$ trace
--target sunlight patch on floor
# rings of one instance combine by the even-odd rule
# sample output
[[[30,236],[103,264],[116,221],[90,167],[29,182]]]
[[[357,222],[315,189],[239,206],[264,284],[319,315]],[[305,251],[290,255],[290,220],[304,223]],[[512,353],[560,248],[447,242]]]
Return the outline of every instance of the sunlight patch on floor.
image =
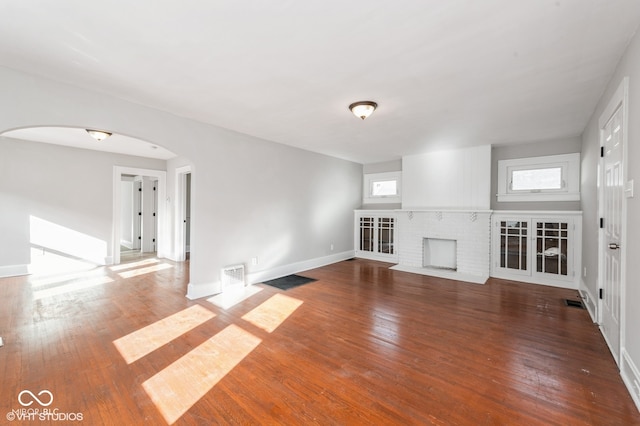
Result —
[[[76,280],[82,280],[84,281],[105,276],[103,270],[99,269],[92,271],[88,271],[44,277],[42,278],[31,278],[29,281],[32,288],[37,288],[55,285],[61,285],[66,282],[70,282]]]
[[[160,262],[160,260],[156,258],[150,258],[135,262],[131,262],[123,263],[109,267],[110,270],[115,272],[124,270],[129,269],[137,268],[141,266],[151,265],[152,264],[156,264]]]
[[[261,339],[237,326],[232,324],[179,359],[143,383],[143,387],[150,398],[159,410],[168,424],[172,424],[208,392],[252,351],[260,344]]]
[[[134,269],[127,271],[121,272],[118,274],[121,278],[126,279],[146,274],[155,272],[166,269],[173,268],[173,266],[169,264],[165,263],[159,263],[159,264],[142,268]]]
[[[214,313],[200,305],[194,305],[133,332],[112,342],[129,365],[136,361],[216,316]]]
[[[263,290],[263,288],[255,286],[246,286],[239,290],[225,291],[206,300],[207,301],[221,308],[226,310],[247,299],[254,295]]]
[[[89,278],[71,282],[67,284],[44,289],[42,290],[34,291],[33,295],[35,300],[46,298],[63,294],[85,290],[94,287],[114,282],[114,280],[107,276],[99,276],[101,277]]]
[[[242,319],[270,333],[272,332],[290,316],[303,302],[303,301],[281,294],[276,294],[243,316]]]

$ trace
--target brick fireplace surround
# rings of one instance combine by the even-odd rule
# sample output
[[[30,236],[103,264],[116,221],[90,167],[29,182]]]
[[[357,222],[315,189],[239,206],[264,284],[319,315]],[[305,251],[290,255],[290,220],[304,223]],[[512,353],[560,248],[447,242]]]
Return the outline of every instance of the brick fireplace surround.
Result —
[[[490,275],[490,266],[491,210],[398,210],[397,217],[398,264],[391,269],[484,284]],[[457,271],[424,267],[424,238],[448,239],[457,241],[456,256]]]

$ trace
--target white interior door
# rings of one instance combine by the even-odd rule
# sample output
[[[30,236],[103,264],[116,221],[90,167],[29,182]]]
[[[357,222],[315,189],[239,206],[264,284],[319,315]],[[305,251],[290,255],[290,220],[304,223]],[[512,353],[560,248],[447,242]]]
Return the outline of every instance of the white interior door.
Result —
[[[623,110],[620,106],[614,113],[603,128],[603,145],[604,151],[603,168],[602,203],[604,225],[601,242],[602,264],[603,270],[602,274],[601,315],[600,325],[604,336],[617,363],[620,352],[620,324],[621,280],[621,249],[624,186],[623,163]]]
[[[133,221],[133,245],[132,249],[137,250],[141,250],[142,218],[142,183],[137,177],[134,184],[134,197],[133,204],[134,202],[133,212],[134,216]]]

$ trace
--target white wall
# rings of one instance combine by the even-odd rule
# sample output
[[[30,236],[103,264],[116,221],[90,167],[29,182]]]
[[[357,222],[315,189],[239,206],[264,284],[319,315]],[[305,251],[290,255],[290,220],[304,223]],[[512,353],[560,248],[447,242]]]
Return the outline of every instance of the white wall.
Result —
[[[0,268],[14,265],[26,265],[30,263],[30,247],[32,243],[99,263],[108,263],[113,252],[112,239],[112,221],[113,167],[116,165],[164,170],[166,161],[85,150],[33,142],[21,141],[0,137],[0,233],[2,240],[0,247]],[[78,238],[80,242],[71,242]],[[119,248],[118,240],[115,249]],[[42,232],[37,230],[47,228]]]
[[[432,208],[453,209],[468,209],[487,210],[490,206],[491,160],[491,147],[488,145],[456,150],[441,151],[417,155],[405,156],[402,161],[403,177],[402,209],[428,209]]]
[[[361,203],[362,165],[258,139],[121,100],[4,68],[0,68],[0,133],[17,128],[46,125],[56,125],[85,128],[99,128],[152,142],[172,151],[192,164],[192,214],[190,292],[191,297],[203,296],[218,288],[220,268],[228,264],[247,263],[256,255],[260,260],[256,268],[273,269],[316,259],[333,259],[338,254],[349,255],[353,253],[353,212]],[[166,206],[169,211],[173,210],[174,178],[175,168],[184,165],[173,162],[167,169],[168,182]],[[6,239],[14,244],[18,251],[24,250],[23,233],[10,229]],[[0,267],[25,261],[6,251],[0,254]],[[15,211],[7,208],[0,217],[0,222],[15,219]],[[333,242],[334,252],[329,251]]]
[[[640,129],[640,67],[640,34],[636,33],[599,102],[582,136],[582,183],[581,192],[583,216],[583,264],[587,266],[587,274],[583,281],[585,289],[594,297],[598,293],[598,228],[597,171],[599,159],[599,139],[598,120],[609,101],[625,76],[629,76],[628,160],[627,176],[638,184],[640,180]],[[640,197],[636,188],[636,197],[627,200],[626,267],[626,297],[622,302],[624,306],[623,317],[622,352],[623,358],[621,366],[625,380],[634,375],[640,384],[640,332],[640,308],[640,286],[638,282],[640,275],[640,223]],[[635,400],[640,409],[640,394],[636,393]]]

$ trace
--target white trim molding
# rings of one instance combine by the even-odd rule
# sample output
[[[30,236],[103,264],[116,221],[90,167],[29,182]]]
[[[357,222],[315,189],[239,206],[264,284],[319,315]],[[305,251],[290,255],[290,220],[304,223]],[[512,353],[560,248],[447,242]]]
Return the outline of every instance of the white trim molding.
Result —
[[[119,246],[121,235],[122,218],[121,217],[121,187],[120,182],[123,175],[135,175],[153,177],[158,179],[157,195],[158,199],[157,212],[157,223],[158,223],[156,252],[158,258],[162,258],[167,257],[167,247],[169,247],[169,235],[167,223],[166,176],[166,171],[160,170],[145,169],[117,166],[113,166],[113,202],[112,231],[112,242],[111,246],[112,254],[110,264],[120,264],[120,253]]]
[[[3,278],[16,276],[27,275],[29,274],[28,265],[9,265],[5,266],[0,266],[0,278]]]
[[[598,306],[597,299],[595,295],[594,296],[581,278],[578,290],[581,298],[593,322],[597,324],[598,312],[597,313]]]
[[[621,376],[638,410],[640,411],[640,370],[634,363],[631,357],[624,347],[621,351]]]

